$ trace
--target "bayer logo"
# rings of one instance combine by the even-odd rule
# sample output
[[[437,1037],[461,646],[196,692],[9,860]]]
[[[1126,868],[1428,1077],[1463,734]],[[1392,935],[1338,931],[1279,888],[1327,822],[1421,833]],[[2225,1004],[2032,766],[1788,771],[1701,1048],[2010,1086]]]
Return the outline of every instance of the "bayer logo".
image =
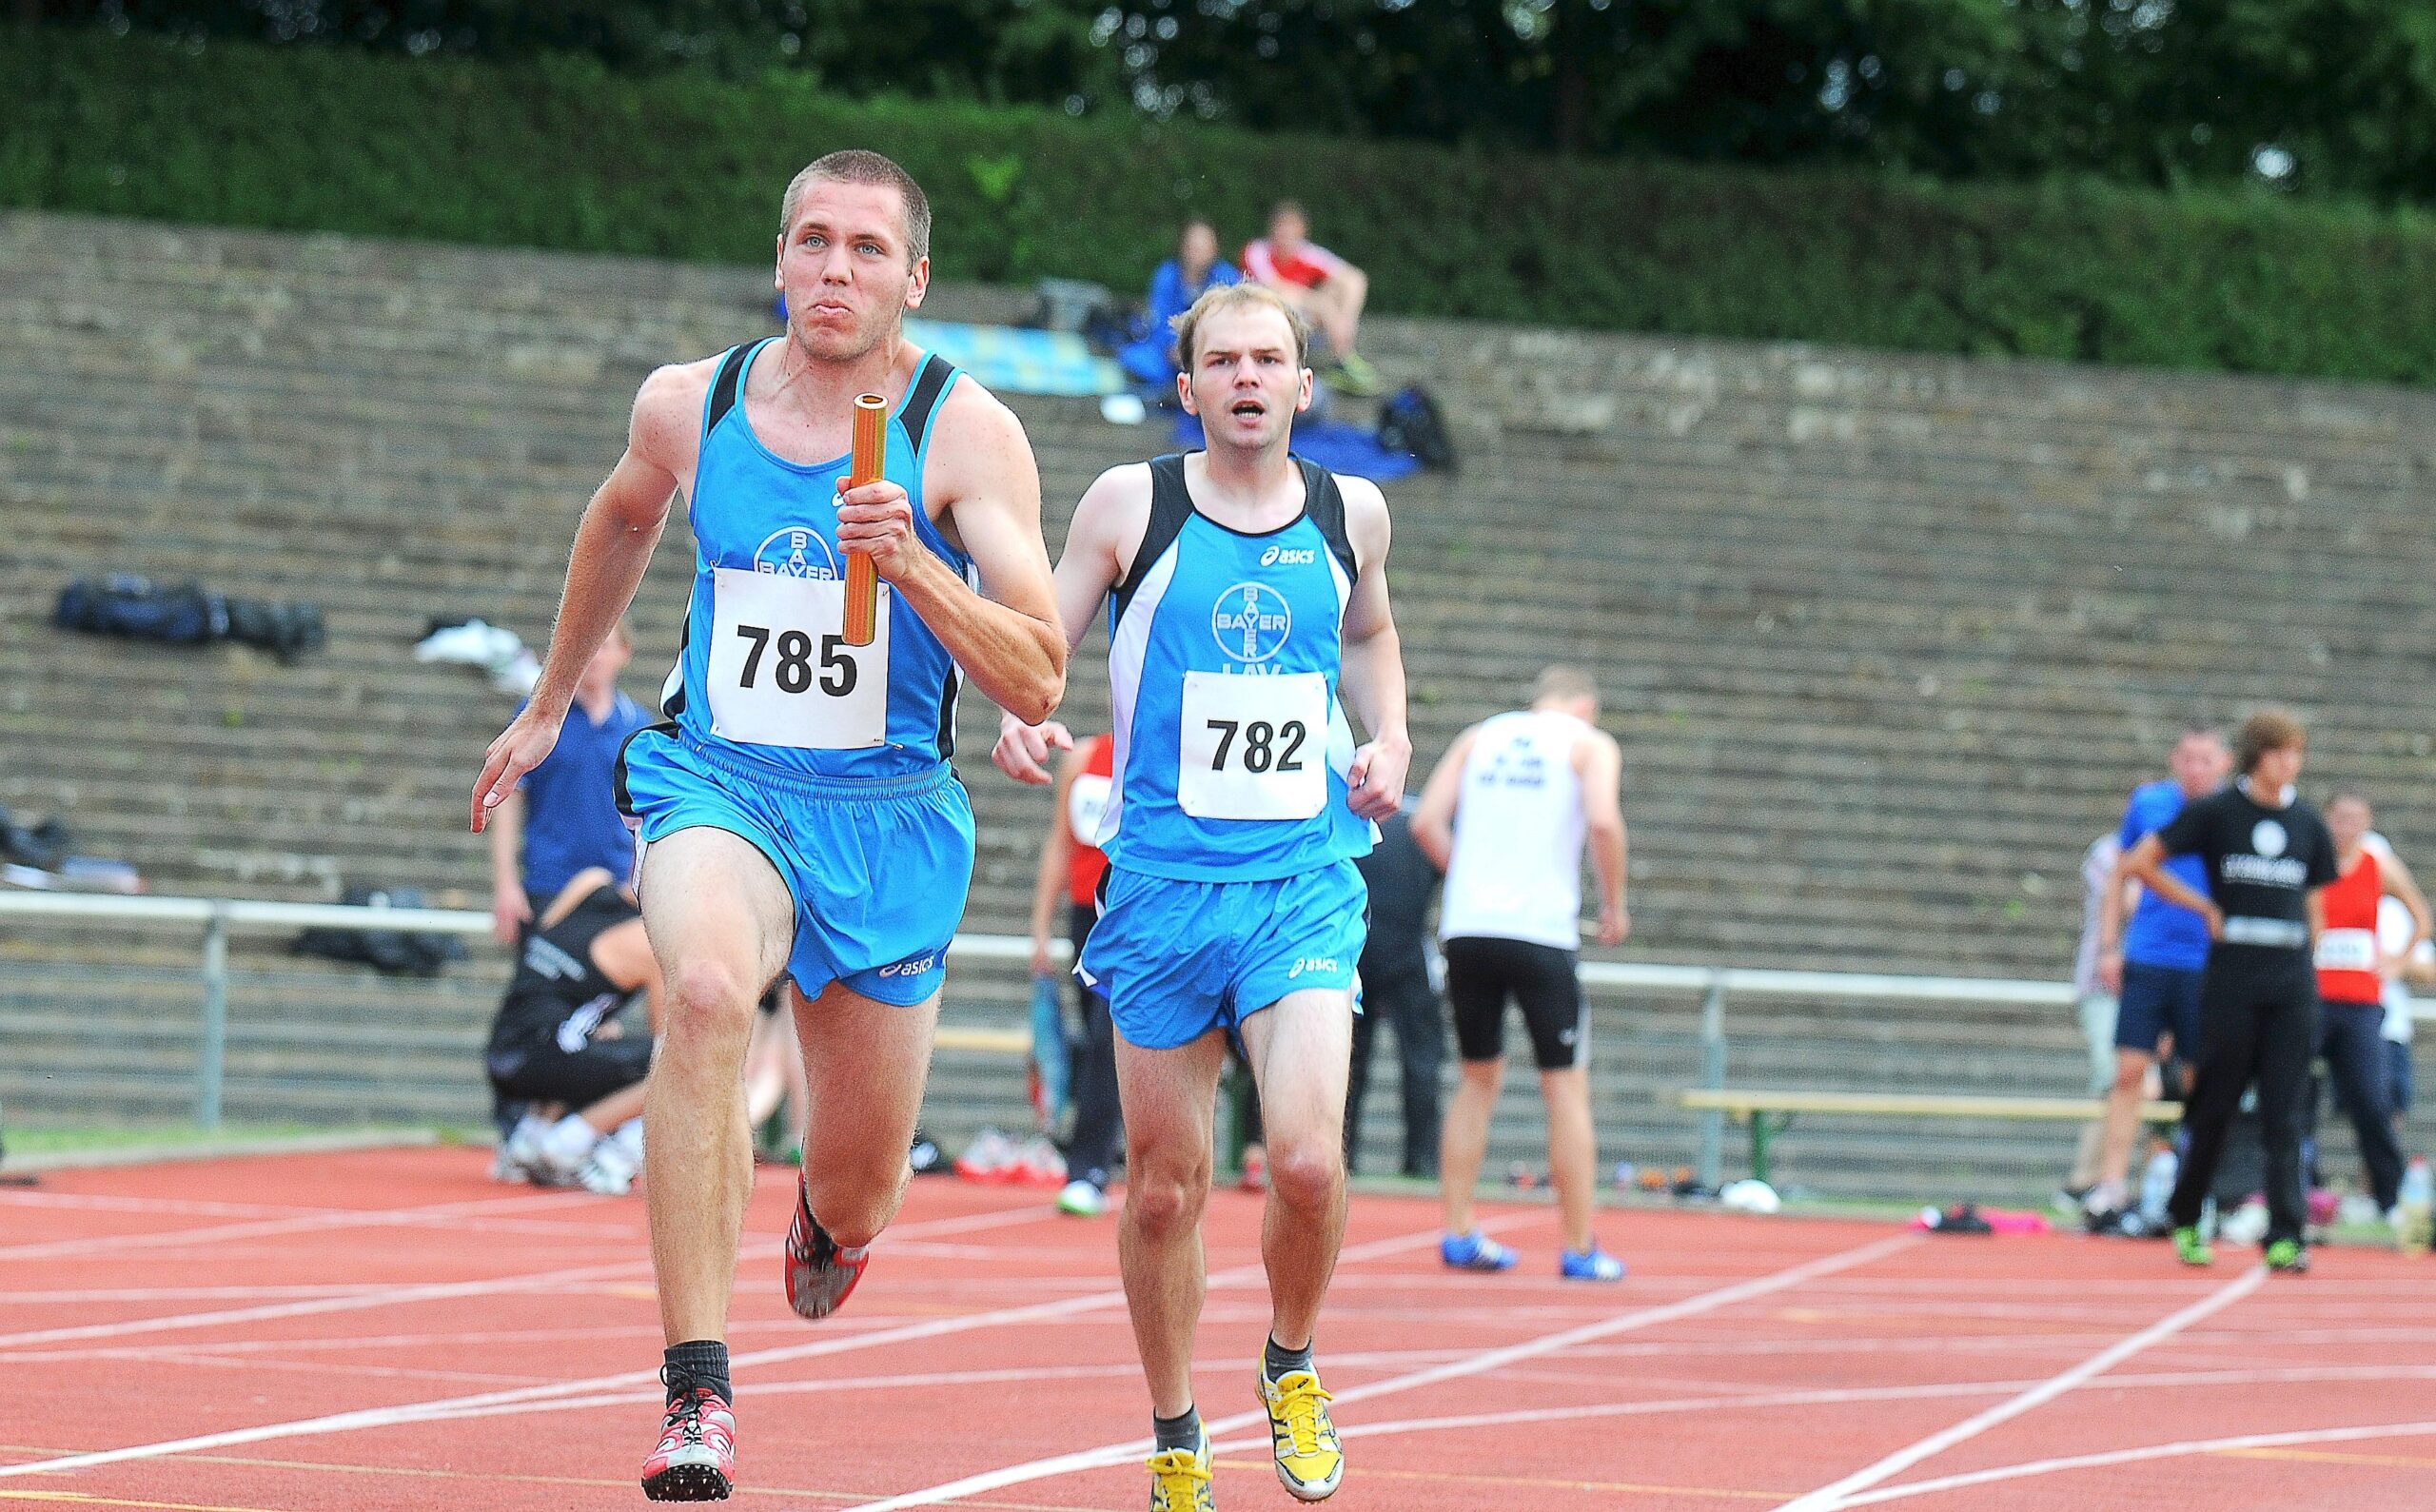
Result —
[[[1282,593],[1257,582],[1242,582],[1222,592],[1213,609],[1212,629],[1218,646],[1229,658],[1254,664],[1273,658],[1286,642],[1291,628],[1290,609]]]
[[[839,576],[834,554],[826,540],[816,530],[794,526],[772,533],[756,550],[753,569],[758,573],[800,579],[834,579]]]

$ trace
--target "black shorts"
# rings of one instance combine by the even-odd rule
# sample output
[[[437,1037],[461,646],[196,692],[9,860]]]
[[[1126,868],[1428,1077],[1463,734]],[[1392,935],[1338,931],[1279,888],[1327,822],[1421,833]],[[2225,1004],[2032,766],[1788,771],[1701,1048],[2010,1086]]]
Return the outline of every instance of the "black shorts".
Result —
[[[543,1036],[491,1048],[485,1058],[491,1081],[502,1098],[566,1105],[573,1110],[588,1107],[644,1080],[650,1069],[653,1042],[648,1035],[602,1037],[596,1034],[570,1052],[555,1037]]]
[[[1504,1011],[1509,998],[1519,1007],[1533,1045],[1537,1067],[1543,1070],[1571,1069],[1585,1051],[1589,1026],[1578,981],[1576,952],[1535,943],[1490,937],[1461,937],[1444,941],[1448,997],[1460,1053],[1464,1061],[1487,1061],[1502,1056]]]

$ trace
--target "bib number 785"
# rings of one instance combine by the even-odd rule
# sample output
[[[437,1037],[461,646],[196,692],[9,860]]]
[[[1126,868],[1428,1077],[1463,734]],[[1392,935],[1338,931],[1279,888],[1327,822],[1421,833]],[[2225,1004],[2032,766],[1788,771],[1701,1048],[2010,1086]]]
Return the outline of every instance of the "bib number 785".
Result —
[[[813,683],[812,638],[800,629],[780,632],[776,638],[777,655],[772,677],[780,691],[791,694],[807,692]],[[841,634],[826,634],[819,638],[820,690],[829,697],[843,697],[855,691],[859,668],[846,652]],[[738,680],[739,688],[753,689],[773,634],[769,627],[740,624],[735,627],[738,636],[751,645]]]

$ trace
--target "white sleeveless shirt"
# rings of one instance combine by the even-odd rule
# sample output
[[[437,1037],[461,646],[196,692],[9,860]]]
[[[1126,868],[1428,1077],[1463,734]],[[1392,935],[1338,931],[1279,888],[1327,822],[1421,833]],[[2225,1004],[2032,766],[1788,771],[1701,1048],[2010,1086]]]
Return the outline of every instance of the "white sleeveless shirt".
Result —
[[[1496,716],[1480,726],[1463,771],[1453,829],[1454,842],[1441,910],[1440,938],[1484,937],[1519,940],[1568,951],[1580,948],[1581,873],[1586,828],[1580,780],[1572,763],[1579,742],[1591,735],[1591,727],[1568,714],[1524,711]]]

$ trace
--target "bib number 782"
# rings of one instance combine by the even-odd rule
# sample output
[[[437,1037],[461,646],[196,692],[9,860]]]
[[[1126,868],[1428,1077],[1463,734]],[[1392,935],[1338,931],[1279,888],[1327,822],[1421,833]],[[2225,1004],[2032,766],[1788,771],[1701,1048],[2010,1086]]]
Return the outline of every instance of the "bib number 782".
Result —
[[[1281,726],[1263,720],[1211,719],[1206,722],[1218,738],[1209,768],[1213,772],[1225,772],[1230,753],[1235,753],[1242,770],[1252,774],[1303,772],[1299,755],[1308,736],[1306,725],[1300,720],[1287,721]],[[1236,751],[1238,732],[1242,736],[1240,752]]]
[[[773,679],[780,691],[798,695],[809,690],[814,680],[813,638],[803,631],[790,629],[776,634]],[[819,682],[822,693],[831,697],[845,697],[857,686],[858,666],[847,653],[841,634],[827,634],[819,637]],[[753,689],[774,635],[770,627],[740,624],[735,627],[737,635],[750,645],[738,681],[739,688]]]

